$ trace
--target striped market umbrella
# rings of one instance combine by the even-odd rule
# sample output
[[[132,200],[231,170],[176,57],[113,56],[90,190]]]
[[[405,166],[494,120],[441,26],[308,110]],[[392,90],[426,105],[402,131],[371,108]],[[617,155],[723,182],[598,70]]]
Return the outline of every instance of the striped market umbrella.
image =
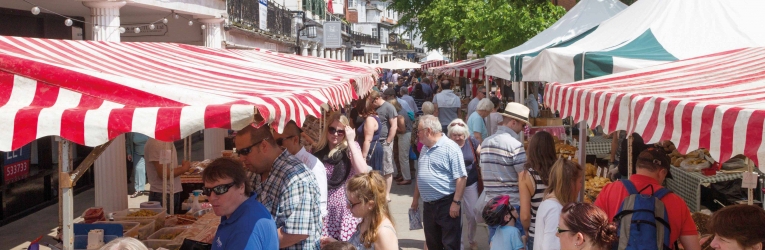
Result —
[[[60,136],[76,143],[88,146],[100,145],[123,133],[136,132],[164,141],[174,141],[206,128],[240,129],[253,122],[253,117],[258,114],[281,131],[288,121],[293,120],[300,124],[310,115],[320,117],[322,108],[336,108],[370,91],[377,76],[376,69],[330,60],[294,56],[262,51],[239,51],[166,43],[120,43],[38,39],[0,36],[0,146],[0,151],[14,150],[44,136]]]

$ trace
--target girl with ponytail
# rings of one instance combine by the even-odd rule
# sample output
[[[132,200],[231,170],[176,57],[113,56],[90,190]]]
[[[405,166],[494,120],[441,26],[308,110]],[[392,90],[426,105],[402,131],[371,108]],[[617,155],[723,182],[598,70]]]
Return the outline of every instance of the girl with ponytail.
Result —
[[[612,244],[618,240],[616,225],[608,220],[608,215],[602,210],[595,205],[582,203],[568,203],[562,210],[557,230],[560,243],[561,250],[569,249],[602,250],[612,249]]]
[[[346,205],[351,211],[354,217],[363,219],[355,232],[348,241],[359,250],[394,250],[399,249],[396,233],[386,198],[386,180],[376,171],[369,171],[371,172],[357,174],[347,182],[346,191],[347,198]],[[322,238],[321,242],[322,246],[336,240],[332,238]]]

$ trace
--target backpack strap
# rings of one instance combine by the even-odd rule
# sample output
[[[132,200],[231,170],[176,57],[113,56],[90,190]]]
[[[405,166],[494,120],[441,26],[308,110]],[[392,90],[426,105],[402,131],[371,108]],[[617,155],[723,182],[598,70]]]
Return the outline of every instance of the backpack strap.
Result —
[[[637,194],[639,194],[634,184],[629,180],[625,180],[620,180],[630,195]]]
[[[660,200],[664,198],[664,197],[670,193],[672,193],[671,191],[665,188],[662,188],[654,192],[653,196],[659,199]]]

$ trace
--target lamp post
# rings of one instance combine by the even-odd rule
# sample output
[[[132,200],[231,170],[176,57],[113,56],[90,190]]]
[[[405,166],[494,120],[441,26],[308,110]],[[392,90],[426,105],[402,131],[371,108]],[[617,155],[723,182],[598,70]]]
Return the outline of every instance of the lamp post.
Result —
[[[296,46],[295,48],[296,54],[301,54],[301,50],[302,50],[300,42],[301,32],[307,28],[309,29],[306,35],[309,38],[316,38],[316,25],[312,24],[310,25],[306,25],[306,17],[304,11],[290,11],[291,14],[295,14],[294,18],[296,31]]]

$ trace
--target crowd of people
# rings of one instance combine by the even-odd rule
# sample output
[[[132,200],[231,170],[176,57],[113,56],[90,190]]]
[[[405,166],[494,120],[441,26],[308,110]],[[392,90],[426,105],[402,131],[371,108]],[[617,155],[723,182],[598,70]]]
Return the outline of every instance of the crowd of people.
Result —
[[[415,185],[411,209],[421,211],[426,249],[477,249],[476,230],[480,221],[487,224],[491,249],[610,249],[614,248],[677,249],[678,244],[689,250],[701,249],[696,226],[684,201],[661,186],[665,178],[671,178],[667,156],[657,148],[647,147],[636,154],[634,174],[605,186],[593,204],[577,203],[582,188],[585,169],[574,161],[556,157],[554,136],[546,132],[536,132],[525,147],[520,135],[529,123],[530,108],[514,101],[504,104],[483,86],[475,86],[471,92],[471,99],[463,113],[462,97],[453,92],[454,81],[447,77],[434,78],[418,71],[392,71],[383,74],[382,82],[371,92],[342,111],[328,114],[320,138],[307,149],[301,140],[310,140],[297,124],[290,122],[280,132],[268,125],[248,126],[237,132],[234,141],[239,159],[220,158],[212,162],[203,173],[203,193],[208,196],[214,212],[222,218],[211,249],[399,249],[397,233],[389,205],[391,185]],[[708,225],[715,236],[712,246],[718,249],[762,249],[765,238],[765,212],[760,208],[738,204],[716,212]],[[158,152],[173,147],[149,138],[142,149],[133,148],[132,159],[145,159],[150,183],[162,175]],[[643,215],[639,207],[645,196],[657,198],[652,204],[661,204],[661,216],[654,217],[652,236],[634,233],[637,218]],[[170,166],[179,166],[168,174],[175,176],[188,170],[188,163],[171,162]],[[161,185],[151,185],[151,198],[161,195]],[[463,240],[463,226],[468,238]]]

